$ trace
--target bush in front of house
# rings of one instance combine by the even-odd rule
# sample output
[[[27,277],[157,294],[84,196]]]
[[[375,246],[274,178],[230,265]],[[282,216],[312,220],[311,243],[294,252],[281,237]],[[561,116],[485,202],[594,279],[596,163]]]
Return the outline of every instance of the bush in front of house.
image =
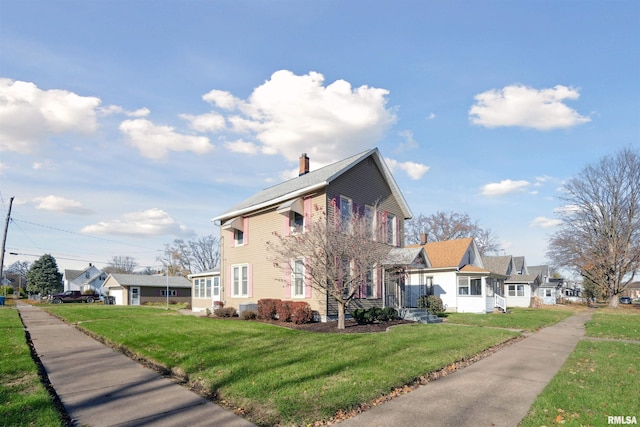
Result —
[[[391,307],[382,308],[376,307],[371,307],[367,309],[357,309],[352,312],[352,317],[355,319],[357,323],[362,324],[390,321],[398,319],[398,311]]]
[[[435,295],[430,295],[427,297],[428,307],[428,311],[434,314],[438,315],[444,313],[445,309],[444,305],[441,298]]]
[[[250,310],[245,310],[244,312],[243,310],[241,317],[245,320],[255,320],[258,318],[258,314],[256,311]]]
[[[291,302],[287,301],[277,300],[276,305],[276,310],[277,320],[284,322],[291,322]]]
[[[313,318],[313,313],[311,308],[309,304],[305,302],[299,301],[289,302],[290,312],[290,319],[293,323],[298,324],[310,323]]]
[[[225,308],[215,309],[213,314],[217,317],[221,317],[226,318],[234,317],[238,314],[237,313],[236,309],[233,307],[227,307]]]
[[[276,318],[277,313],[276,304],[281,301],[278,299],[260,299],[257,304],[258,306],[258,317],[263,320],[272,320]]]

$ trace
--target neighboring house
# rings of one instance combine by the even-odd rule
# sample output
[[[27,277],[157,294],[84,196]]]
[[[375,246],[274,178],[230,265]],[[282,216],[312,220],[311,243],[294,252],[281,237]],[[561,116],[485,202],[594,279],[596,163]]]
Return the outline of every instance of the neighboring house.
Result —
[[[64,274],[64,291],[70,290],[89,291],[94,291],[98,293],[102,293],[101,287],[108,275],[90,263],[88,267],[83,270],[71,270],[65,269]]]
[[[540,265],[538,266],[529,266],[528,270],[530,274],[535,274],[539,277],[540,283],[536,291],[536,295],[540,298],[545,305],[555,305],[560,295],[560,290],[561,286],[556,282],[551,282],[551,271],[549,265]]]
[[[503,294],[506,299],[506,303],[507,307],[530,307],[534,296],[540,282],[539,278],[537,274],[530,274],[526,264],[525,257],[521,256],[515,257],[508,254],[503,256],[486,256],[482,257],[484,266],[492,272],[507,276],[504,282],[504,289]]]
[[[569,281],[561,279],[550,279],[553,281],[559,281],[562,285],[561,290],[562,298],[563,302],[583,302],[584,296],[584,290],[583,283],[570,280]]]
[[[408,247],[423,247],[431,266],[420,272],[431,288],[430,293],[441,298],[448,311],[455,312],[484,313],[493,312],[499,305],[503,310],[507,308],[504,304],[503,285],[506,275],[489,271],[484,265],[475,242],[472,238],[465,238],[447,241],[434,242],[418,245],[409,245]],[[414,276],[417,272],[411,271],[410,277]]]
[[[189,275],[188,277],[192,284],[192,311],[197,312],[204,311],[208,309],[213,311],[215,302],[222,300],[220,281],[220,269],[218,268],[213,269]]]
[[[287,236],[293,233],[304,233],[309,223],[323,218],[337,224],[354,212],[359,212],[371,219],[375,228],[383,229],[383,234],[375,236],[391,247],[402,247],[404,238],[404,221],[411,218],[411,211],[377,148],[372,149],[313,171],[309,171],[309,157],[304,153],[300,159],[299,176],[261,191],[213,219],[216,223],[221,225],[222,257],[220,273],[222,298],[226,305],[241,309],[240,305],[257,303],[259,299],[272,298],[307,302],[322,320],[336,317],[337,310],[332,298],[328,296],[326,291],[312,289],[310,279],[306,277],[304,259],[297,260],[293,271],[288,273],[273,265],[266,252],[266,242],[272,240],[274,232]],[[352,307],[384,306],[385,292],[382,267],[374,270],[370,281],[363,285]],[[326,212],[324,216],[319,211]]]
[[[626,291],[626,296],[627,296],[631,297],[633,301],[634,300],[640,299],[640,281],[637,281],[630,283]]]
[[[156,276],[136,274],[121,274],[116,273],[109,274],[102,287],[106,292],[102,292],[114,298],[116,305],[141,305],[147,303],[164,303],[168,301],[170,303],[191,303],[191,282],[182,276]]]

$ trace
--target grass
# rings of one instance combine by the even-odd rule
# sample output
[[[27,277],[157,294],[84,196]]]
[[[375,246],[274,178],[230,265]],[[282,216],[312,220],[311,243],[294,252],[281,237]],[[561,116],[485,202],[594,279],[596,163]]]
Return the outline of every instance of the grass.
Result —
[[[15,306],[11,305],[0,307],[0,379],[0,424],[10,426],[64,426],[63,421],[49,394],[41,382],[36,365],[31,357],[30,349],[26,341],[24,329]]]
[[[612,341],[592,340],[587,339],[580,341],[557,375],[551,381],[533,404],[528,416],[521,424],[522,427],[557,426],[599,426],[609,424],[609,416],[636,416],[636,422],[640,422],[640,331],[640,309],[599,309],[586,325],[586,337],[608,338]],[[623,340],[635,340],[630,342]]]
[[[405,325],[397,327],[386,333],[366,334],[318,334],[241,320],[223,320],[179,315],[175,312],[145,307],[126,307],[91,305],[64,305],[45,307],[50,311],[105,339],[112,344],[124,346],[133,352],[187,377],[192,385],[197,385],[231,406],[241,409],[252,422],[265,425],[298,425],[329,419],[337,413],[351,409],[364,402],[369,402],[428,373],[474,355],[491,346],[517,336],[517,332],[488,328],[462,328],[457,325]]]
[[[487,327],[506,328],[521,330],[531,332],[556,323],[574,314],[575,310],[581,308],[569,307],[559,307],[555,308],[534,309],[528,308],[511,308],[508,314],[497,313],[489,314],[455,313],[446,313],[447,322],[466,325]]]

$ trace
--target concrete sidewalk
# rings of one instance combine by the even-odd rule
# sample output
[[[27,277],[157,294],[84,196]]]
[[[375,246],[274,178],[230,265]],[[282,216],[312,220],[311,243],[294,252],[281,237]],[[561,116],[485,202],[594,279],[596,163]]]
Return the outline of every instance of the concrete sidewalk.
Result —
[[[19,303],[18,309],[38,355],[53,386],[72,420],[73,425],[98,427],[106,426],[254,426],[250,422],[220,407],[93,339],[37,307]]]
[[[371,427],[397,425],[403,426],[456,427],[473,426],[514,427],[525,417],[535,399],[557,372],[584,334],[584,324],[591,318],[592,310],[586,310],[554,325],[543,329],[516,343],[482,360],[451,375],[420,387],[412,392],[378,406],[340,424],[346,427]]]

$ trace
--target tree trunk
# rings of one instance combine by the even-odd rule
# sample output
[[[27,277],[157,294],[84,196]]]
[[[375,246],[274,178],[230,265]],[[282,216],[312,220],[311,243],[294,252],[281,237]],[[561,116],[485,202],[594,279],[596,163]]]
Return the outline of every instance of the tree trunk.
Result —
[[[609,307],[612,308],[618,308],[619,304],[619,300],[617,296],[615,295],[614,295],[610,297],[609,302]]]
[[[337,329],[345,329],[345,303],[341,301],[338,301],[338,324]]]

